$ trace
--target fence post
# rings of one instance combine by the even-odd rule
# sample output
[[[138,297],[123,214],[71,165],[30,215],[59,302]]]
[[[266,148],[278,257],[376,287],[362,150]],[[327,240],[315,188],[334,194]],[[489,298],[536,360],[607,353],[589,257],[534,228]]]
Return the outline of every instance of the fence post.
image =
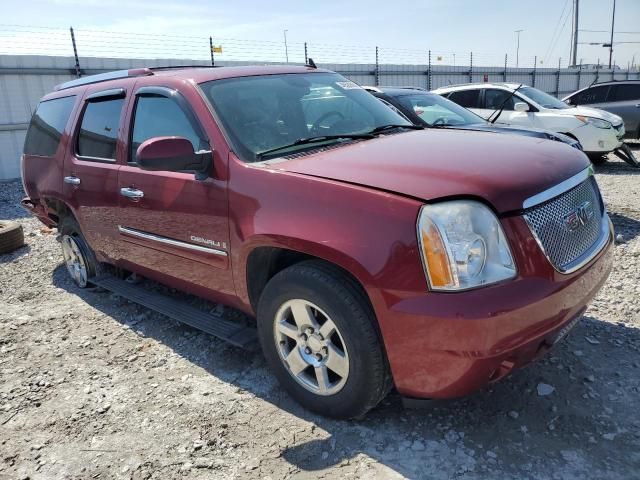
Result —
[[[629,80],[630,78],[630,62],[628,62],[628,65],[626,79]]]
[[[507,80],[507,61],[508,59],[507,54],[505,54],[504,67],[503,78],[503,80],[506,84]]]
[[[561,73],[561,58],[559,58],[557,74],[556,81],[556,87],[555,92],[557,98],[559,94],[560,77]]]
[[[379,86],[379,57],[378,46],[376,46],[375,53],[375,86]]]
[[[209,40],[210,52],[211,62],[211,66],[215,66],[214,53],[214,48],[212,40],[212,38],[210,35]]]
[[[76,44],[74,32],[73,27],[70,27],[70,32],[73,49],[75,61],[75,70],[77,78],[80,78],[81,76],[79,61]]]
[[[304,42],[304,49],[305,65],[309,63],[308,60],[308,55],[307,42]]]
[[[472,83],[473,83],[473,52],[470,52],[470,61],[469,78],[469,82]]]
[[[598,58],[596,70],[596,75],[595,82],[593,83],[597,83],[599,78],[600,63],[600,59]]]
[[[532,73],[532,87],[535,87],[536,81],[537,62],[537,56],[535,56],[534,59],[534,65]]]
[[[431,72],[431,50],[429,50],[428,53],[428,60],[427,79],[427,89],[430,91],[432,88],[432,84],[431,86],[432,81]]]

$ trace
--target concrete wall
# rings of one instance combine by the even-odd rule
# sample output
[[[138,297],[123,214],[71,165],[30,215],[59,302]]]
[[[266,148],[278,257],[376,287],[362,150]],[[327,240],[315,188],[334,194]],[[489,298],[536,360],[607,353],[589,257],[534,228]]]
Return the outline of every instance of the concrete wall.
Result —
[[[33,112],[40,98],[52,90],[55,85],[75,78],[75,63],[73,57],[36,56],[32,55],[0,55],[0,181],[20,177],[19,163],[27,127]],[[489,81],[507,81],[529,84],[560,97],[588,85],[596,79],[596,71],[544,69],[514,68],[492,67],[474,66],[471,72],[468,66],[453,67],[447,66],[409,65],[380,64],[377,68],[375,64],[323,64],[322,67],[339,72],[361,85],[402,86],[414,86],[433,89],[450,84],[482,81],[487,74]],[[137,59],[80,57],[83,76],[107,71],[147,66],[162,66],[192,64],[209,65],[207,61],[194,61],[174,59]],[[628,73],[620,70],[613,72],[599,70],[598,75],[599,82],[614,79],[640,78],[638,72]],[[220,65],[245,65],[265,62],[220,62]]]

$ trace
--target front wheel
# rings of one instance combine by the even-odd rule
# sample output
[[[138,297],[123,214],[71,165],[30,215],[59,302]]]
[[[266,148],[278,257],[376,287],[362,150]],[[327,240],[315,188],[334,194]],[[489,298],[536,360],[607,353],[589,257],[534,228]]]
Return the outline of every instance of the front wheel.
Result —
[[[385,356],[374,323],[376,319],[364,294],[354,282],[338,269],[317,261],[306,261],[288,268],[277,274],[267,285],[260,299],[258,310],[258,325],[260,340],[267,361],[285,390],[304,407],[323,415],[336,418],[360,417],[379,403],[389,391],[390,383]]]
[[[607,155],[602,153],[587,153],[587,155],[592,164],[596,165],[600,165],[605,163],[608,159],[607,160]]]

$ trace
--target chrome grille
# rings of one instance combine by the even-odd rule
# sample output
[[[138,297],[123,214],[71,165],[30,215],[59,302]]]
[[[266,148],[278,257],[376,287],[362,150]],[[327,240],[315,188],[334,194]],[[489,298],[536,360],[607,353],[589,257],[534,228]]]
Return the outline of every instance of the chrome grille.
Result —
[[[561,271],[569,270],[577,263],[590,254],[603,234],[604,206],[595,179],[591,176],[583,182],[555,198],[526,210],[524,216],[527,222],[540,243],[546,255],[554,266]]]

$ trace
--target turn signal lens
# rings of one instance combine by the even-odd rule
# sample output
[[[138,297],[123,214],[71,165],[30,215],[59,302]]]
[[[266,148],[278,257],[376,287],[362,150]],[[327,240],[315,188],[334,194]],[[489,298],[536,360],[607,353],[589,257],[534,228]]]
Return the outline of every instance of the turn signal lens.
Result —
[[[426,230],[421,231],[423,250],[430,279],[431,286],[442,288],[450,286],[453,284],[451,271],[446,250],[439,232],[433,223],[427,220],[428,225],[425,225]]]

